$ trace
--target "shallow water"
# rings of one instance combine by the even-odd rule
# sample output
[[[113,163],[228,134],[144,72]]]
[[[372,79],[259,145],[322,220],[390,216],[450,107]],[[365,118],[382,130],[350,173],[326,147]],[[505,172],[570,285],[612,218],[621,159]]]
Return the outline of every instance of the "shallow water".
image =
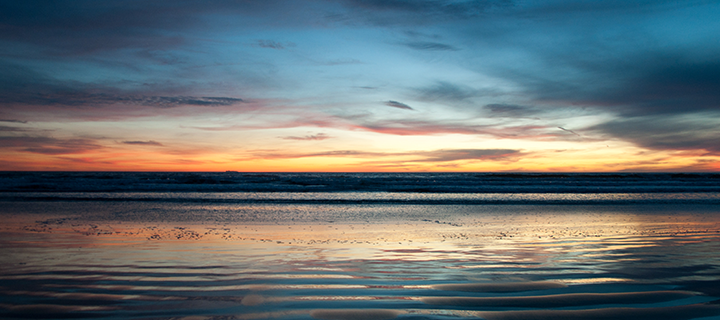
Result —
[[[198,198],[190,194],[136,194],[132,197],[110,194],[122,200],[96,199],[103,194],[50,194],[44,198],[28,193],[4,193],[1,198],[0,217],[6,222],[0,229],[0,318],[240,319],[720,319],[720,209],[712,195],[683,194],[665,203],[609,201],[596,204],[537,202],[526,205],[517,202],[457,204],[453,202],[351,202],[306,201],[331,197],[362,199],[364,194],[303,194],[284,202],[184,201],[177,198]],[[441,198],[453,195],[401,194],[407,198]],[[145,201],[142,197],[168,197],[174,201]],[[199,198],[232,198],[232,194],[216,194]],[[271,193],[253,196],[276,199],[285,196]]]

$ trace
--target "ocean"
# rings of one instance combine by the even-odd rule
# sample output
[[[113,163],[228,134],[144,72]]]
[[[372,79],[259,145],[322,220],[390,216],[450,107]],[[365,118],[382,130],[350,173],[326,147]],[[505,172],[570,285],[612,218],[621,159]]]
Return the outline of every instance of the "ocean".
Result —
[[[720,174],[706,173],[358,173],[0,172],[0,319],[101,319],[667,319],[720,319]]]

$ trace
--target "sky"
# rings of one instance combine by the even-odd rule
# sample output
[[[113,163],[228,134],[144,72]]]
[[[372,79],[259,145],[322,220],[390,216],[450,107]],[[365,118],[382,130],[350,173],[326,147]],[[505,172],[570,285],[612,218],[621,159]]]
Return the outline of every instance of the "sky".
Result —
[[[457,171],[604,172],[625,171],[690,172],[720,171],[720,1],[610,0],[475,1],[467,0],[365,0],[149,1],[10,1],[0,0],[0,170],[63,171]]]

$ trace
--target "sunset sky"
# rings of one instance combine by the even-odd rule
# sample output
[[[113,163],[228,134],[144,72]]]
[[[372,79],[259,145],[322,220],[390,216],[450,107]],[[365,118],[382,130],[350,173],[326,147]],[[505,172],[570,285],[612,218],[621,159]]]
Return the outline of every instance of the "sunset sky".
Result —
[[[515,1],[383,0],[147,1],[0,1],[0,170],[182,171],[720,171],[720,1],[571,1],[567,0]]]

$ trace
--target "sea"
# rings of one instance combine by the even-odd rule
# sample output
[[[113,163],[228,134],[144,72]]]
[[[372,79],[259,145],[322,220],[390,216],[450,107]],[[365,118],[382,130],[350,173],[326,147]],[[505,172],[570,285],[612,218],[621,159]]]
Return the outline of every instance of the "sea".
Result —
[[[0,318],[5,319],[441,319],[691,319],[720,320],[720,173],[255,173],[229,172],[0,172]]]

